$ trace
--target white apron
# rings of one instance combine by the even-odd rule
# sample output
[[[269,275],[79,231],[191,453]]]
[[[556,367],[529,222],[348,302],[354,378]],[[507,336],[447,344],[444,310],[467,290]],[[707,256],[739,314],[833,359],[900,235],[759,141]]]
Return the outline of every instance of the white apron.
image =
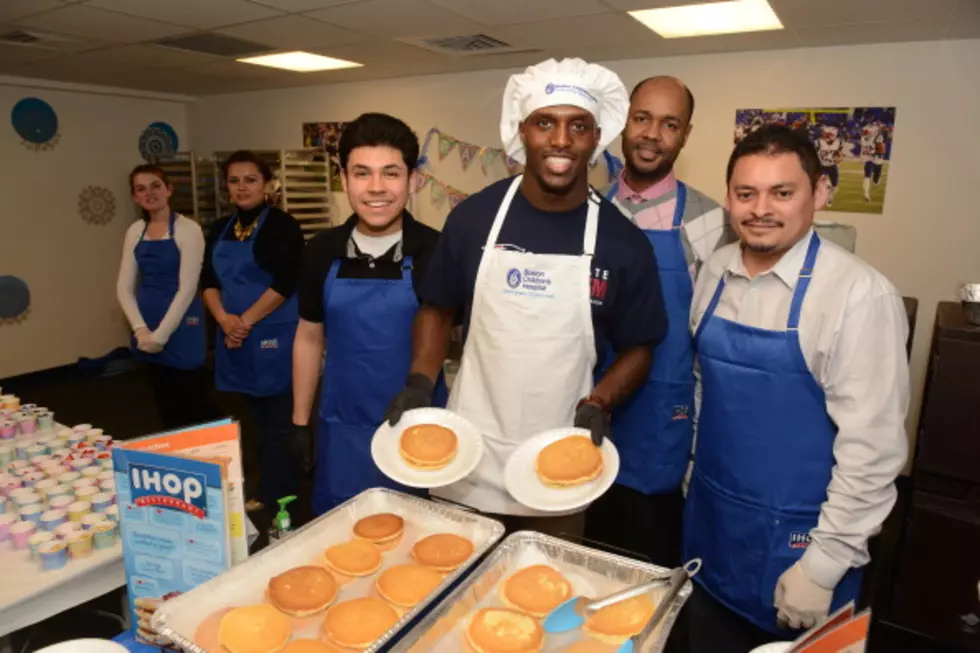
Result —
[[[518,515],[549,515],[526,507],[511,498],[504,485],[504,467],[511,454],[522,442],[545,430],[573,425],[576,403],[592,391],[596,355],[590,301],[590,273],[598,226],[599,198],[590,191],[582,255],[547,255],[496,249],[496,242],[512,201],[521,184],[521,175],[514,178],[490,229],[477,274],[470,323],[459,372],[449,396],[448,408],[470,420],[482,432],[487,450],[476,470],[460,482],[431,491],[434,495],[492,513]]]

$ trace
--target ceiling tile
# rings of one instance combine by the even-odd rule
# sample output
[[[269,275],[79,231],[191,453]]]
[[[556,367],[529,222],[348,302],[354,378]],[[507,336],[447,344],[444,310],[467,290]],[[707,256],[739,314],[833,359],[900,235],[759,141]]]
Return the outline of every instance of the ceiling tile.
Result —
[[[198,29],[211,29],[281,15],[280,11],[241,0],[88,0],[89,5],[146,18],[179,24]]]
[[[489,34],[517,47],[535,48],[568,47],[588,47],[602,45],[613,45],[619,43],[654,43],[664,40],[625,13],[608,13],[590,16],[570,17],[538,22],[494,28]]]
[[[38,62],[56,58],[60,56],[58,52],[31,47],[0,44],[0,62],[15,64],[20,64]]]
[[[224,78],[230,80],[244,80],[258,78],[269,78],[279,75],[298,75],[298,73],[229,60],[214,63],[194,66],[193,72],[208,76]]]
[[[796,30],[802,47],[815,47],[854,44],[866,44],[888,42],[917,41],[937,40],[942,38],[945,27],[945,20],[939,21],[935,20],[929,21],[917,20],[847,25],[813,28],[801,28]]]
[[[414,37],[443,36],[473,33],[481,30],[481,26],[474,21],[421,0],[362,0],[364,1],[311,12],[308,15],[317,19],[363,33],[394,37]]]
[[[611,10],[597,0],[535,0],[531,2],[527,0],[428,0],[435,4],[485,25],[505,25],[546,20],[556,18],[604,13]]]
[[[119,42],[134,42],[157,39],[186,32],[186,28],[81,5],[70,5],[65,7],[24,19],[17,19],[16,23],[43,30],[48,29],[65,34]]]
[[[374,39],[373,41],[355,44],[346,44],[314,49],[314,53],[355,61],[369,67],[387,66],[393,63],[397,63],[401,65],[410,65],[443,62],[451,57],[428,50],[399,42],[386,39]]]
[[[220,58],[204,54],[185,51],[149,44],[133,44],[103,48],[84,53],[80,57],[93,62],[116,62],[155,67],[175,67],[210,64],[220,60]]]
[[[628,11],[668,7],[680,5],[703,4],[720,1],[718,0],[603,0],[604,4],[614,8]]]
[[[224,34],[265,44],[276,48],[291,49],[306,49],[365,40],[365,35],[303,16],[288,15],[218,30]]]
[[[289,12],[302,12],[355,2],[360,0],[250,0],[255,3]]]
[[[768,0],[784,24],[796,28],[822,27],[863,23],[880,23],[896,20],[908,21],[919,20],[935,21],[940,19],[944,21],[954,6],[955,0],[862,0],[858,2],[851,0],[813,0],[806,2],[799,0]]]
[[[54,8],[65,7],[62,3],[57,0],[3,0],[0,4],[0,20],[10,20],[40,13]]]
[[[152,88],[153,69],[115,62],[114,63],[104,62],[94,65],[77,57],[61,57],[55,60],[26,65],[21,70],[21,74],[63,81],[133,88]]]
[[[958,1],[953,11],[953,15],[958,16],[969,16],[980,15],[980,3],[976,0],[958,0]]]

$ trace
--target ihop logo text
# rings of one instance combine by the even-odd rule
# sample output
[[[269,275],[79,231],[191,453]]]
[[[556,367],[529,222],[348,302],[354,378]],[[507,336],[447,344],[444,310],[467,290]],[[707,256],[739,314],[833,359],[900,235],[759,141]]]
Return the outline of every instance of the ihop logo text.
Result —
[[[791,532],[789,539],[789,549],[803,549],[807,548],[811,541],[811,535],[806,532]]]
[[[133,503],[139,507],[160,506],[185,512],[202,519],[207,515],[207,505],[205,493],[206,483],[204,476],[196,474],[144,465],[130,464],[129,471]]]

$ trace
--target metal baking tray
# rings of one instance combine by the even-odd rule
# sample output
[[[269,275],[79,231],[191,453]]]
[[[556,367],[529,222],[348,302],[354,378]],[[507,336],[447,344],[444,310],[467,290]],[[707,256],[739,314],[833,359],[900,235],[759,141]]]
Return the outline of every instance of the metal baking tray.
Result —
[[[644,582],[670,570],[665,568],[600,551],[534,532],[522,531],[509,536],[451,593],[436,606],[413,628],[404,634],[391,650],[395,653],[446,653],[466,650],[463,633],[471,615],[479,609],[503,605],[499,597],[500,582],[519,569],[535,564],[549,564],[560,570],[572,584],[574,595],[598,597]],[[674,604],[659,626],[643,633],[634,650],[646,653],[660,653],[683,605],[694,590],[689,580],[674,599]],[[546,635],[542,653],[556,652],[586,637],[579,629],[568,633]],[[657,602],[663,595],[667,588],[655,590],[651,598]]]
[[[410,548],[420,537],[439,532],[451,532],[470,538],[475,546],[474,554],[467,563],[446,577],[442,584],[417,606],[404,614],[397,624],[365,651],[371,653],[377,651],[424,611],[504,535],[504,527],[500,522],[441,503],[421,499],[383,488],[374,488],[360,494],[228,571],[188,592],[165,603],[155,612],[151,622],[154,629],[174,641],[189,653],[210,653],[194,641],[202,622],[222,609],[264,602],[268,579],[291,568],[320,561],[324,548],[352,539],[352,525],[359,519],[375,513],[388,512],[398,514],[406,520],[403,538],[398,547],[383,554],[382,566],[374,575],[340,586],[337,602],[370,595],[376,577],[387,567],[410,562]],[[298,623],[292,637],[319,639],[323,613]]]

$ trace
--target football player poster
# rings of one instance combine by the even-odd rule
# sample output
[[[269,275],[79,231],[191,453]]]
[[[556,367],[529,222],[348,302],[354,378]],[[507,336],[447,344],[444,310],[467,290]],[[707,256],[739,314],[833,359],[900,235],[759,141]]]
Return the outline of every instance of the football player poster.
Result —
[[[855,107],[847,108],[742,109],[736,111],[734,139],[736,143],[763,124],[778,123],[806,131],[817,150],[823,170],[823,181],[829,185],[830,193],[826,210],[835,211],[881,214],[883,210],[894,132],[896,109],[892,107]]]
[[[342,182],[340,180],[338,151],[340,135],[346,124],[345,122],[321,122],[317,123],[303,123],[303,136],[304,148],[323,148],[330,158],[333,172],[331,176],[332,185],[331,190],[335,192],[343,192]]]

